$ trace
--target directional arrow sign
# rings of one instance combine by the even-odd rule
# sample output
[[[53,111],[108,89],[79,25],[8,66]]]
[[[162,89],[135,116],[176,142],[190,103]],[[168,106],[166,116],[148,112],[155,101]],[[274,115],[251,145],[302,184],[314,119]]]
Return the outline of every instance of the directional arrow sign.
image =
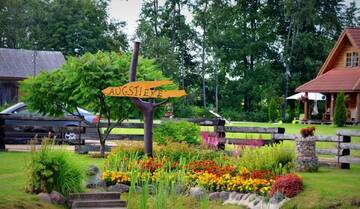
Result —
[[[163,90],[153,89],[156,87],[169,84],[172,84],[173,82],[169,80],[165,80],[161,81],[139,81],[131,82],[122,86],[114,87],[109,87],[105,89],[102,91],[104,95],[109,96],[124,97],[147,98],[160,98],[164,99],[172,97],[181,97],[186,95],[186,92],[183,90]]]

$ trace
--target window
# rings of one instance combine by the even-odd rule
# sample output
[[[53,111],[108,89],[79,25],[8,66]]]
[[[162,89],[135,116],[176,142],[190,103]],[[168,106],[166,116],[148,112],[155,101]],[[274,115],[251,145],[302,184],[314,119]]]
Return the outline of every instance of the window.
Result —
[[[347,53],[346,56],[346,67],[357,67],[359,64],[359,57],[357,52],[353,52],[351,53]]]

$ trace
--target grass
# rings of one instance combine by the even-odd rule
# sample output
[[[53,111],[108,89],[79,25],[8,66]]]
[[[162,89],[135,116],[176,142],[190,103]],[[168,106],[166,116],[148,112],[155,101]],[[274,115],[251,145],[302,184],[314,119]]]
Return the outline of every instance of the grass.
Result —
[[[349,170],[343,170],[327,168],[321,168],[319,172],[315,173],[300,173],[304,180],[305,190],[285,205],[284,208],[351,208],[359,208],[359,206],[351,205],[351,201],[360,201],[359,195],[360,193],[360,166],[356,165]],[[0,155],[0,208],[7,208],[11,209],[20,208],[32,209],[39,208],[48,208],[52,209],[61,208],[60,206],[48,205],[37,200],[36,196],[25,193],[26,177],[25,170],[25,164],[31,153],[25,152],[1,152]],[[198,202],[191,198],[178,195],[177,200],[174,204],[179,204],[179,207],[171,207],[175,209],[180,208],[198,208]],[[103,159],[95,159],[82,155],[78,155],[79,161],[85,166],[92,165],[96,165],[102,168]],[[239,208],[239,206],[231,205],[222,206],[220,202],[211,202],[208,209],[231,209]],[[150,197],[149,204],[152,205]]]
[[[227,126],[235,126],[258,127],[281,127],[285,128],[285,134],[299,134],[300,129],[310,126],[316,126],[315,135],[335,135],[337,130],[360,130],[360,126],[348,126],[339,128],[332,125],[319,125],[297,124],[290,124],[286,123],[280,124],[269,123],[249,122],[233,122]],[[257,139],[261,138],[264,139],[268,139],[271,137],[270,134],[254,134],[250,133],[246,134],[240,133],[226,133],[226,137],[231,138],[253,139]],[[118,134],[144,134],[143,129],[123,128],[115,128],[111,133]],[[326,142],[318,142],[316,147],[323,149],[336,149],[336,143]],[[201,127],[201,131],[214,131],[213,127],[205,126]],[[350,156],[360,157],[360,151],[352,151]],[[352,143],[360,143],[360,137],[352,137]],[[285,141],[286,145],[293,146],[294,143],[290,141]]]
[[[25,167],[26,163],[30,158],[30,152],[0,152],[0,208],[8,209],[23,208],[29,209],[42,208],[61,208],[63,207],[51,205],[38,201],[37,197],[33,195],[29,194],[25,192],[26,182],[26,172]],[[79,160],[83,166],[94,165],[98,165],[101,169],[102,165],[103,159],[95,159],[84,156],[78,155]]]
[[[319,172],[315,173],[300,173],[304,180],[305,187],[304,191],[287,203],[284,208],[288,209],[297,208],[360,208],[360,205],[351,205],[351,202],[355,202],[360,203],[360,165],[351,165],[351,170],[343,170],[328,168],[321,168]],[[26,152],[0,152],[0,208],[14,209],[19,208],[33,209],[38,208],[47,208],[54,209],[63,207],[51,205],[38,201],[37,197],[25,192],[26,181],[25,164],[29,158],[30,153]],[[234,123],[230,125],[243,126],[272,127],[285,127],[286,133],[295,134],[299,133],[299,129],[309,125],[295,124],[281,124],[259,123]],[[329,125],[315,125],[317,129],[315,134],[322,135],[334,135],[337,129],[348,129],[359,130],[359,126],[351,126],[343,128],[339,128]],[[200,208],[197,201],[188,197],[180,196],[175,203],[179,204],[178,208]],[[83,166],[96,165],[101,169],[103,168],[103,159],[90,158],[83,155],[78,155],[79,160]],[[239,208],[239,206],[231,205],[222,206],[220,202],[211,202],[208,209],[228,209]],[[138,134],[143,132],[141,129],[115,129],[115,133]],[[335,143],[318,143],[318,147],[331,147]],[[354,138],[353,143],[360,143],[360,138]],[[211,131],[210,127],[202,128],[205,131]],[[285,142],[290,146],[294,142]],[[243,137],[234,135],[231,137]],[[176,204],[172,208],[177,209]],[[152,201],[150,197],[149,205]],[[258,136],[253,135],[255,139]],[[266,138],[264,134],[262,138]],[[359,156],[355,152],[355,156]]]
[[[319,172],[315,173],[303,173],[299,174],[303,177],[304,183],[304,191],[287,203],[285,204],[284,208],[288,209],[301,208],[325,209],[330,208],[342,208],[351,209],[360,208],[360,164],[355,166],[352,166],[350,170],[345,170],[326,168],[320,168]],[[357,202],[357,204],[350,204],[353,202]]]
[[[201,209],[201,201],[197,200],[194,198],[182,195],[180,196],[176,196],[175,199],[170,198],[166,200],[166,208],[179,209]],[[207,209],[240,209],[244,208],[244,207],[237,205],[233,205],[229,204],[223,205],[222,202],[218,201],[210,201],[208,205]],[[147,207],[149,209],[153,209],[155,208],[154,203],[154,199],[155,198],[151,197],[148,202]],[[125,194],[120,197],[124,199],[125,200],[129,199],[128,194]],[[140,206],[139,206],[135,204],[135,205],[128,209],[140,209]],[[135,194],[134,198],[139,200],[141,199],[140,194]]]

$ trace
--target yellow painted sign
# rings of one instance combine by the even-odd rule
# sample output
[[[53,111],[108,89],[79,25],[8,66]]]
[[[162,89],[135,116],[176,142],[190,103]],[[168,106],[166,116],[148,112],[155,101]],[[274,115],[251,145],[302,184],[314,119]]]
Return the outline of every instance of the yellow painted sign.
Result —
[[[183,90],[163,90],[153,89],[156,87],[163,85],[172,84],[173,82],[169,80],[165,80],[161,81],[139,81],[131,82],[122,86],[114,87],[109,87],[105,89],[102,91],[104,95],[109,96],[124,97],[147,98],[160,98],[164,99],[172,97],[181,97],[186,95],[186,92]]]

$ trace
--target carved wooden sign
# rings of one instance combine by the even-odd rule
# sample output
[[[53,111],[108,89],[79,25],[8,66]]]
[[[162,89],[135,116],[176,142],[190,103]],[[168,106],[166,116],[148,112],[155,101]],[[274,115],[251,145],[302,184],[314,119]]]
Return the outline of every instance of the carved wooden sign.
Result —
[[[186,95],[186,92],[183,90],[165,90],[155,89],[155,87],[158,87],[164,85],[172,84],[173,82],[169,80],[163,80],[161,81],[136,81],[128,83],[122,86],[114,87],[109,87],[105,89],[102,91],[104,95],[108,96],[123,97],[146,98],[159,98],[166,99],[172,97],[181,97]]]

